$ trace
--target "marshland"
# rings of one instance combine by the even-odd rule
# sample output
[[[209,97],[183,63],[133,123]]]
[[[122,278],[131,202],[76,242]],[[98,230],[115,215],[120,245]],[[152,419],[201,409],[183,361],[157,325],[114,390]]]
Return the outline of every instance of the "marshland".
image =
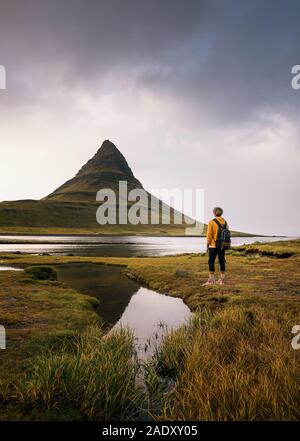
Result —
[[[207,256],[204,252],[169,256],[133,257],[105,257],[3,253],[0,258],[1,265],[25,270],[21,271],[0,270],[0,324],[6,327],[8,349],[0,351],[1,375],[1,419],[49,420],[53,419],[132,420],[296,420],[300,418],[300,352],[292,348],[292,327],[300,322],[299,274],[300,240],[238,245],[228,252],[227,260],[229,273],[225,286],[202,287],[207,271]],[[137,347],[135,331],[127,326],[115,326],[139,288],[181,301],[190,312],[177,326],[165,327],[159,343],[153,342],[153,349],[148,356],[141,358]],[[75,270],[86,265],[92,271],[100,271],[98,295],[77,284],[75,275],[61,274],[73,265]],[[122,280],[119,299],[113,298],[115,313],[107,297],[112,296],[111,286],[116,286],[116,277]]]

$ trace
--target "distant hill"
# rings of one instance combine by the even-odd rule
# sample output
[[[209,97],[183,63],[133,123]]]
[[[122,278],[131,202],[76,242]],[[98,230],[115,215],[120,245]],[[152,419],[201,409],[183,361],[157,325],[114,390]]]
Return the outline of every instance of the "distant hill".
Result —
[[[5,201],[0,203],[0,233],[62,234],[123,234],[170,235],[184,235],[186,225],[177,225],[172,222],[169,226],[162,223],[164,210],[170,210],[172,219],[174,211],[160,201],[159,205],[160,213],[160,223],[156,225],[99,225],[96,220],[96,211],[100,204],[96,199],[96,194],[100,189],[107,188],[114,190],[118,197],[119,181],[127,181],[128,191],[135,189],[143,189],[142,184],[135,177],[126,160],[122,154],[112,142],[106,140],[95,154],[79,171],[76,176],[66,182],[52,193],[40,200]],[[128,203],[128,209],[134,203]],[[118,204],[117,211],[120,208]]]
[[[40,200],[5,201],[0,203],[0,233],[55,234],[68,234],[131,235],[185,235],[187,225],[174,223],[174,210],[155,198],[158,203],[159,224],[155,225],[150,224],[126,225],[99,225],[96,220],[96,212],[101,203],[96,201],[96,194],[101,189],[110,189],[115,191],[118,201],[119,193],[119,181],[127,181],[128,191],[135,189],[143,189],[141,182],[135,177],[125,158],[112,142],[105,140],[97,152],[79,171],[76,176],[66,182],[49,195]],[[171,213],[171,223],[166,225],[163,221],[167,213]],[[206,231],[206,225],[198,223],[203,229],[203,235]],[[131,201],[128,205],[128,210],[135,203]],[[141,209],[148,210],[141,202]],[[117,209],[118,214],[121,207],[118,202]],[[147,211],[149,219],[151,211]],[[242,233],[235,233],[239,235],[245,235]],[[121,206],[125,203],[122,199]],[[150,199],[151,194],[147,193]]]

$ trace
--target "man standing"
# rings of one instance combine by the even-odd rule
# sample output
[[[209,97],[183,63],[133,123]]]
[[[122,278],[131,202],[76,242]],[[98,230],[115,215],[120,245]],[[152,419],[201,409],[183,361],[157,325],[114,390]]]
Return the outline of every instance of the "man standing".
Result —
[[[222,208],[216,207],[213,211],[215,218],[209,222],[207,230],[207,245],[209,258],[208,262],[209,268],[209,277],[206,283],[203,284],[203,286],[207,286],[216,284],[223,285],[225,278],[225,251],[230,248],[230,234],[227,223],[222,216],[223,212]],[[217,255],[219,260],[220,270],[220,277],[216,282],[215,277],[215,262]]]

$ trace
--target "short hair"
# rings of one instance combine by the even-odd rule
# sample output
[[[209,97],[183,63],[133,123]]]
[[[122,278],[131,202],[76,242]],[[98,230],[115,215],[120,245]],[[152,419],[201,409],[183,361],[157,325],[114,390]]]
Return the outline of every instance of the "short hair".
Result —
[[[223,212],[223,209],[220,207],[215,207],[213,211],[214,215],[217,216],[222,216]]]

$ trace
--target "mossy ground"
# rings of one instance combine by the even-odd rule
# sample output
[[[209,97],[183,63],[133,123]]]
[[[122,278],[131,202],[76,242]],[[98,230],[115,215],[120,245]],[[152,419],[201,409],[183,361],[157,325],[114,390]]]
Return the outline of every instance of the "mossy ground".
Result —
[[[23,265],[49,265],[67,263],[92,263],[124,266],[124,271],[143,285],[168,295],[181,297],[192,310],[206,306],[214,308],[227,303],[253,303],[265,304],[269,307],[275,307],[283,310],[290,309],[294,311],[299,310],[299,300],[300,274],[298,269],[300,260],[300,240],[276,242],[272,244],[255,244],[234,248],[227,253],[227,278],[224,286],[203,287],[202,283],[207,279],[207,257],[206,253],[158,257],[90,257],[68,256],[30,256],[14,254],[7,254],[0,257],[6,264]],[[178,269],[186,270],[186,275],[182,277],[175,275]],[[258,254],[265,251],[272,252],[271,256]],[[289,251],[290,257],[286,258],[280,256]],[[254,249],[256,253],[250,253],[246,251]]]
[[[67,337],[84,328],[87,324],[99,319],[94,310],[98,303],[96,299],[81,294],[60,284],[56,281],[37,281],[29,277],[25,272],[5,271],[0,271],[0,324],[6,328],[7,342],[7,350],[0,350],[1,379],[0,388],[0,401],[5,388],[4,385],[22,376],[29,369],[34,358],[43,348],[58,345]],[[0,419],[13,418],[20,418],[24,416],[20,410],[14,406],[4,406],[0,404]]]
[[[232,348],[226,347],[229,352],[236,346],[238,354],[245,354],[241,348],[250,348],[253,354],[248,367],[253,369],[253,360],[265,360],[264,372],[270,372],[272,358],[277,360],[284,359],[291,367],[287,392],[268,397],[275,409],[285,405],[284,400],[299,389],[299,372],[293,363],[300,354],[291,348],[291,328],[300,322],[300,240],[268,244],[255,244],[227,252],[227,277],[225,286],[202,287],[207,275],[207,256],[191,254],[178,256],[143,258],[108,258],[37,256],[7,254],[0,257],[5,264],[24,265],[50,265],[64,263],[85,262],[123,266],[122,270],[145,286],[169,295],[181,297],[193,311],[207,310],[215,316],[222,315],[226,332],[236,324],[240,325],[244,311],[253,311],[259,318],[259,329],[250,333],[243,331],[242,347],[239,333],[227,339]],[[0,353],[2,383],[20,376],[29,369],[29,361],[39,353],[42,345],[56,344],[68,334],[84,328],[96,318],[92,305],[94,300],[54,281],[33,281],[22,272],[0,272],[0,324],[5,325],[7,329],[9,349]],[[186,404],[191,394],[186,380],[192,371],[193,363],[201,361],[195,354],[195,343],[181,368],[178,383],[178,394],[165,404],[164,410],[156,417],[166,419],[186,419],[197,416]],[[218,341],[218,353],[211,347],[210,369],[215,368],[213,363],[226,362],[226,349],[223,344],[224,332],[211,331],[210,335],[184,336],[195,342]],[[31,418],[11,403],[1,410],[1,419]],[[272,345],[266,335],[267,353],[261,350],[261,341],[255,340],[272,331],[272,338],[276,339],[277,328],[279,345]],[[273,414],[274,418],[297,418],[294,399],[286,412]],[[233,414],[227,409],[227,418],[255,418],[255,411]],[[217,391],[211,389],[214,383],[205,386],[198,371],[197,384],[213,395]],[[60,412],[59,418],[81,418],[68,407],[64,412]],[[284,384],[284,366],[277,364],[276,378],[281,378],[277,385]],[[200,414],[212,419],[221,414],[206,409]],[[265,412],[269,404],[265,402],[259,415],[272,420],[272,415]],[[234,393],[241,394],[241,388],[231,389],[230,405],[234,406]],[[184,270],[182,277],[175,274],[179,268]],[[52,417],[41,413],[35,419]],[[242,368],[247,370],[247,357]],[[257,345],[261,352],[254,353]],[[2,395],[6,387],[2,385]],[[249,391],[248,401],[252,399]],[[204,405],[198,402],[194,406]],[[260,376],[264,382],[266,377]],[[264,328],[264,319],[267,324]]]

